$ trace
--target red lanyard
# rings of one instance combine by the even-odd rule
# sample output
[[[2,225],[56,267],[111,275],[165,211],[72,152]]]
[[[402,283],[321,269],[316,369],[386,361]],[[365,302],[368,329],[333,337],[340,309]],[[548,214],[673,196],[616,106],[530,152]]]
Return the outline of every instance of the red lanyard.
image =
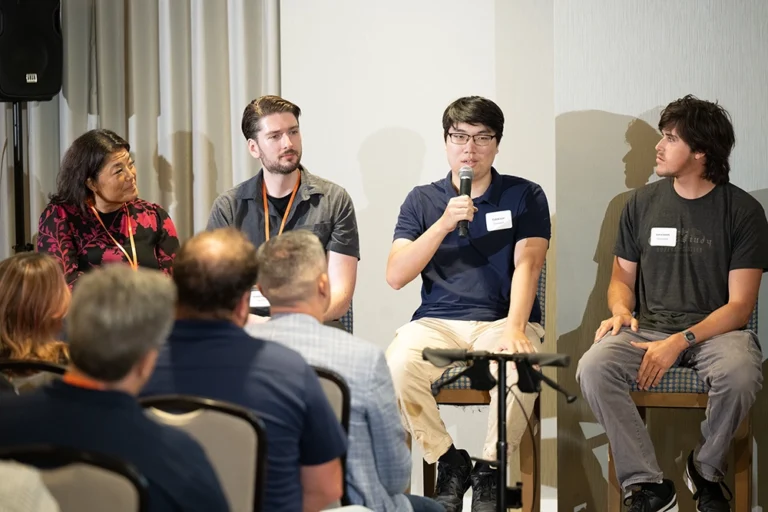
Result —
[[[134,270],[138,270],[138,263],[131,220],[129,215],[127,205],[123,206],[126,215],[126,219],[133,258],[130,257],[124,247],[114,238],[105,225],[98,212],[95,208],[93,204],[89,206],[104,229],[110,237],[115,245],[126,257],[130,266]]]
[[[105,387],[102,383],[82,375],[75,374],[68,372],[62,377],[62,381],[70,385],[86,389],[101,390],[105,389]]]
[[[262,185],[262,193],[264,209],[265,236],[268,242],[270,238],[269,215],[266,185],[263,180]],[[297,178],[290,198],[286,209],[284,213],[278,233],[278,237],[282,233],[293,202],[298,190],[300,180]]]

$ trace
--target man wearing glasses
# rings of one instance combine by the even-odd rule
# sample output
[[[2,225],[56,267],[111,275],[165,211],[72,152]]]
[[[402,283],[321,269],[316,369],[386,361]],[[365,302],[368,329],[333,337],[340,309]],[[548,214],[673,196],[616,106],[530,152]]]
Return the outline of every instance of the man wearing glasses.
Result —
[[[402,417],[413,438],[422,445],[426,462],[438,463],[437,498],[449,512],[462,510],[463,496],[471,484],[473,491],[472,512],[496,510],[496,469],[485,463],[478,463],[473,467],[467,451],[456,449],[442,421],[430,386],[445,370],[422,360],[422,349],[426,347],[499,351],[534,352],[543,334],[540,307],[536,299],[539,274],[544,263],[551,230],[547,199],[540,186],[522,178],[499,174],[492,166],[503,132],[504,116],[499,107],[488,99],[475,96],[457,99],[443,113],[443,127],[450,172],[444,179],[412,189],[401,207],[387,266],[387,282],[397,290],[422,275],[421,304],[409,323],[399,329],[387,353]],[[536,395],[521,393],[517,387],[517,374],[511,367],[507,386],[511,386],[507,409],[508,441],[512,450],[517,448],[527,425],[519,406],[531,415]],[[491,391],[488,427],[483,456],[487,460],[495,460],[497,435],[496,389]],[[459,195],[459,170],[468,166],[475,172],[470,195]],[[468,236],[461,237],[456,226],[463,220],[468,221]]]

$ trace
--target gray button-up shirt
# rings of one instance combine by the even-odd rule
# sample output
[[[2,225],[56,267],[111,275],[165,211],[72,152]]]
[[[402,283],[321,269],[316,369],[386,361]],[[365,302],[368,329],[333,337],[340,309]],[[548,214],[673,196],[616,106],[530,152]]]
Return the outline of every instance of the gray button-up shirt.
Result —
[[[307,229],[316,234],[326,250],[360,258],[359,238],[353,202],[344,188],[334,183],[309,173],[305,168],[300,167],[301,181],[296,197],[287,217],[284,230]],[[262,198],[263,168],[258,174],[219,196],[215,201],[207,225],[208,230],[222,227],[231,226],[241,230],[257,248],[267,239],[264,228],[264,207]],[[268,200],[270,237],[277,236],[283,217]]]

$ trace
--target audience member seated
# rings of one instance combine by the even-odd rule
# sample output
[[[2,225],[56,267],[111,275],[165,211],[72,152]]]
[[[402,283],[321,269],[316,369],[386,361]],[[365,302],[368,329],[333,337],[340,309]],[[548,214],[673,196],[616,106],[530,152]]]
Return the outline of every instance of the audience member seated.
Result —
[[[346,450],[346,436],[325,396],[316,374],[298,353],[276,343],[252,338],[243,329],[248,317],[250,292],[257,279],[256,248],[236,228],[223,228],[196,235],[183,245],[176,259],[173,278],[178,288],[177,319],[167,345],[159,356],[156,372],[144,391],[145,395],[176,393],[197,395],[234,403],[251,409],[263,420],[267,431],[267,480],[263,509],[271,512],[318,511],[340,498],[344,489],[340,458]]]
[[[271,304],[272,320],[266,323],[248,326],[247,331],[257,338],[279,342],[299,352],[310,364],[332,370],[344,377],[351,392],[351,412],[349,426],[349,449],[347,455],[347,493],[352,503],[365,506],[378,511],[442,511],[444,507],[427,498],[403,494],[409,485],[412,460],[397,407],[391,375],[382,350],[339,329],[322,325],[323,316],[331,297],[327,260],[320,240],[311,231],[297,230],[272,238],[260,247],[257,254],[259,289]]]
[[[45,254],[33,252],[22,252],[0,262],[0,359],[38,360],[59,364],[66,364],[69,358],[67,345],[57,339],[62,329],[62,321],[69,307],[70,293],[59,265],[55,259]],[[28,385],[35,385],[48,379],[51,375],[6,372],[5,376],[17,386]]]
[[[57,190],[39,219],[38,251],[48,253],[58,259],[64,271],[70,289],[85,272],[106,263],[127,262],[132,268],[143,267],[160,270],[169,275],[172,271],[173,259],[179,244],[174,224],[164,209],[158,205],[138,198],[136,171],[128,142],[110,130],[99,129],[88,131],[74,141],[63,157],[57,180]]]
[[[144,475],[150,487],[150,511],[228,511],[228,506],[216,476],[201,447],[184,432],[155,423],[146,416],[134,398],[152,373],[158,352],[172,326],[175,295],[173,283],[159,272],[141,269],[135,272],[125,265],[111,265],[83,277],[73,295],[66,328],[70,342],[71,366],[64,378],[32,393],[19,396],[0,394],[0,447],[40,444],[61,445],[108,454],[130,462]]]

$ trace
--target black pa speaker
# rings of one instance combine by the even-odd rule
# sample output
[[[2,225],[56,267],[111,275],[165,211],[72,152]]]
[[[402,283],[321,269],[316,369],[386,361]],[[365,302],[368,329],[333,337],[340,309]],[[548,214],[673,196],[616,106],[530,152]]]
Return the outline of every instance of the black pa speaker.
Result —
[[[62,84],[63,58],[63,44],[61,26],[60,0],[0,0],[0,101],[5,102],[45,101],[51,99],[60,92]]]

